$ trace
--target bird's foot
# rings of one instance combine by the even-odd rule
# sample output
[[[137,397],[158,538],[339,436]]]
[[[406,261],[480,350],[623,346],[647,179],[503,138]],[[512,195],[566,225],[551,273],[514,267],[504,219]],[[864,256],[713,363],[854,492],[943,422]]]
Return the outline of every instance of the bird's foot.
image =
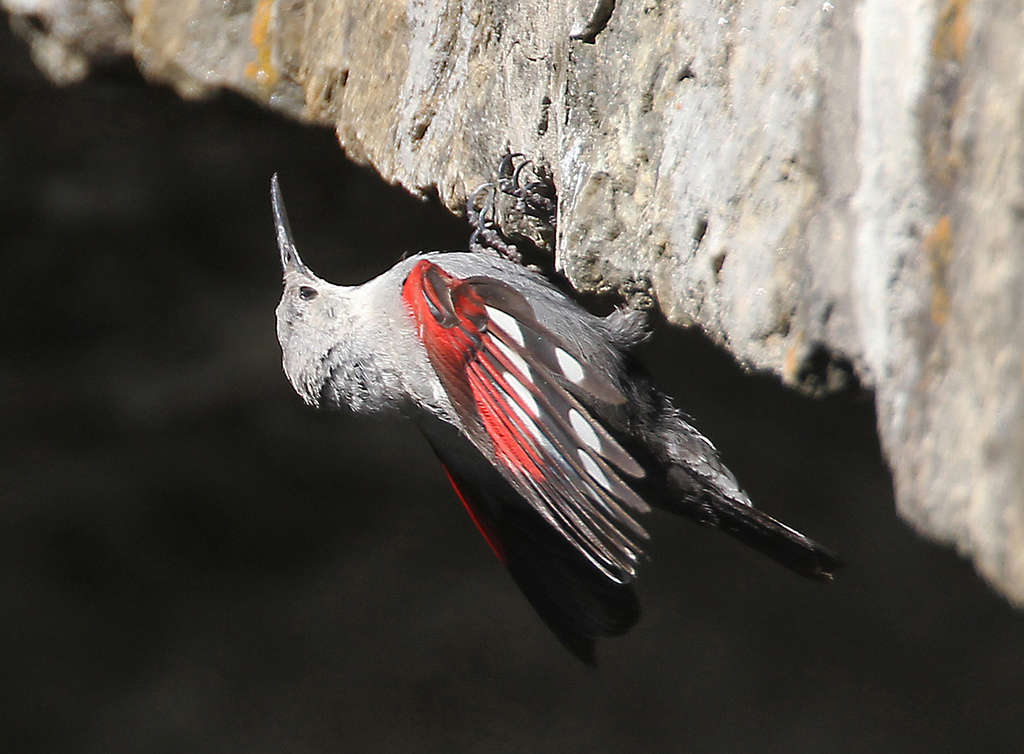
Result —
[[[539,246],[553,246],[557,206],[555,189],[550,170],[527,159],[523,154],[505,151],[494,179],[478,187],[467,200],[467,217],[474,228],[469,244],[470,251],[494,253],[517,263],[522,263],[522,254],[506,233],[507,229],[513,236],[520,236]]]

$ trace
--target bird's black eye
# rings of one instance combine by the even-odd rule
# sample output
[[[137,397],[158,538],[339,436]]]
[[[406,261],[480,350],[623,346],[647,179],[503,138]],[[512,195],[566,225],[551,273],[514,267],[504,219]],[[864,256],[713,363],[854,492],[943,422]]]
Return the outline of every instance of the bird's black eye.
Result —
[[[318,295],[318,291],[312,287],[306,286],[301,286],[299,289],[299,295],[302,300],[307,301],[314,299]]]

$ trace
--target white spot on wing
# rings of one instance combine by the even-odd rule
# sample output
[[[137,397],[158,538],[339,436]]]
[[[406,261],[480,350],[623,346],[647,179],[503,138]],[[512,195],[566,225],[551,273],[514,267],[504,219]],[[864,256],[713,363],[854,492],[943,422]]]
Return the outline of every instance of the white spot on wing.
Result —
[[[488,316],[504,333],[517,342],[520,346],[524,346],[524,338],[519,325],[513,317],[507,313],[489,306],[485,306]]]
[[[580,383],[584,377],[584,371],[582,366],[579,361],[560,347],[556,347],[555,354],[557,362],[565,377],[574,383]]]
[[[508,403],[514,412],[533,436],[535,440],[543,446],[550,447],[550,445],[531,416],[517,403],[513,400],[509,400]]]
[[[569,410],[569,420],[572,427],[582,442],[597,452],[601,452],[601,445],[600,440],[596,432],[590,423],[580,412],[574,408]]]
[[[500,340],[492,336],[489,340],[493,344],[498,348],[513,365],[517,367],[524,377],[529,380],[532,380],[532,375],[529,367],[527,363],[521,356]]]
[[[503,375],[504,378],[512,388],[516,394],[534,417],[539,416],[539,409],[534,397],[524,385],[509,372],[505,371]]]
[[[604,473],[595,461],[582,449],[577,450],[581,462],[588,474],[604,488],[611,492],[611,486],[609,481]]]

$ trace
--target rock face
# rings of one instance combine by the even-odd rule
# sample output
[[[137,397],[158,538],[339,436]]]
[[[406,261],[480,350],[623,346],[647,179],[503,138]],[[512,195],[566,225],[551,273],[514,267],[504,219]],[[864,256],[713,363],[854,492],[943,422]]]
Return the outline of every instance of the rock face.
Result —
[[[1024,605],[1024,132],[1020,125],[1024,104],[1024,17],[1010,4],[969,4],[965,0],[844,3],[758,0],[688,4],[635,0],[528,0],[518,3],[401,2],[397,0],[196,0],[184,4],[139,0],[0,0],[31,44],[37,63],[57,81],[81,77],[91,61],[131,53],[147,77],[172,83],[186,97],[226,86],[299,118],[334,127],[345,152],[416,193],[437,193],[450,208],[461,209],[468,192],[491,176],[496,158],[508,146],[550,169],[559,196],[555,262],[580,291],[615,291],[638,306],[657,305],[674,324],[696,324],[748,366],[775,371],[786,381],[813,391],[833,390],[854,378],[875,391],[880,434],[894,474],[900,510],[921,532],[957,545],[1010,600]]]

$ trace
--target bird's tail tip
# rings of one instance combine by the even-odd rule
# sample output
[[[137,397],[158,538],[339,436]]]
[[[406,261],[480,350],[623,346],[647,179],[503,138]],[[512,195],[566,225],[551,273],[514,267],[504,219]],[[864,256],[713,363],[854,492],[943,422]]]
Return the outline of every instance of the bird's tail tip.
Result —
[[[798,574],[809,579],[831,583],[844,564],[840,556],[798,531],[784,524],[758,509],[723,496],[710,494],[695,516],[700,522],[719,529]]]

